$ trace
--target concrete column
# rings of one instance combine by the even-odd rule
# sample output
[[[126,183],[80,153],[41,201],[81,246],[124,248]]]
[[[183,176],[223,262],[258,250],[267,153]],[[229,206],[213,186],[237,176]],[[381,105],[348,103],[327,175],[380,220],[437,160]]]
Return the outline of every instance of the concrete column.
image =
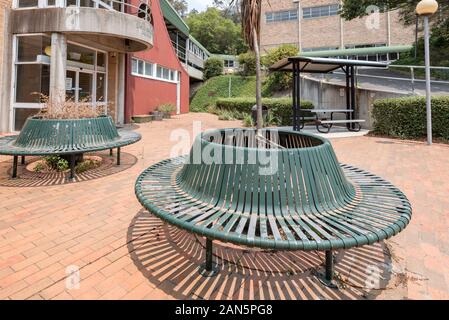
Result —
[[[50,103],[53,107],[57,107],[62,105],[65,101],[66,97],[66,90],[65,83],[66,77],[67,55],[67,39],[65,35],[60,33],[52,33],[51,38],[51,54],[50,77]],[[76,85],[74,82],[72,85]]]
[[[126,54],[122,53],[118,53],[118,72],[117,76],[118,80],[117,101],[117,120],[118,124],[125,124],[125,87],[126,67],[125,69],[126,63]]]
[[[11,77],[14,73],[12,69],[13,57],[13,36],[11,30],[11,22],[10,15],[11,9],[3,8],[1,10],[0,16],[3,15],[3,20],[0,18],[0,38],[2,38],[2,46],[0,49],[0,122],[0,133],[6,133],[11,131],[13,125],[12,121],[13,109],[11,96],[12,90],[11,91],[12,81]]]

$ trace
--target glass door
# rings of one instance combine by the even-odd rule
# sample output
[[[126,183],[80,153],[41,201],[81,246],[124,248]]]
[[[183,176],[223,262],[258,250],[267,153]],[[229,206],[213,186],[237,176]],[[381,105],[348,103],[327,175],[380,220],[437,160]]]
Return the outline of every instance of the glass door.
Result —
[[[92,102],[93,96],[93,74],[91,73],[81,72],[81,70],[78,74],[78,101],[76,102]]]
[[[91,103],[96,98],[93,95],[93,72],[87,72],[79,70],[67,70],[66,77],[66,100],[78,103]]]

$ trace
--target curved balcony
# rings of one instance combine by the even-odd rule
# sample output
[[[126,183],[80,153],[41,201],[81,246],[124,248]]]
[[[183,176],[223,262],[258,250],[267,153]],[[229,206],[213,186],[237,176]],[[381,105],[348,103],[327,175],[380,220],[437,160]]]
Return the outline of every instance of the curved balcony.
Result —
[[[153,45],[153,26],[151,20],[151,9],[144,4],[139,7],[134,6],[123,1],[108,0],[104,2],[99,0],[89,0],[85,1],[75,0],[56,0],[56,6],[50,6],[42,4],[43,0],[37,0],[38,7],[20,7],[20,0],[17,0],[18,4],[12,9],[12,33],[17,34],[42,33],[63,33],[69,35],[72,40],[109,51],[134,52],[150,49]],[[51,2],[44,0],[46,4]],[[68,6],[69,2],[74,4]]]

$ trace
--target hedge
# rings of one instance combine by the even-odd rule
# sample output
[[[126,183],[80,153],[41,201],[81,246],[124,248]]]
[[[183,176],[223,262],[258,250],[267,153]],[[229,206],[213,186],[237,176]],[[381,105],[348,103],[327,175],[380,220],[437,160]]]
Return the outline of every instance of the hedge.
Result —
[[[407,139],[418,139],[426,136],[426,101],[425,97],[405,97],[407,98],[384,99],[375,101],[373,107],[374,129],[374,133]],[[433,133],[434,137],[449,140],[449,97],[445,96],[432,98],[432,107]]]
[[[293,109],[292,108],[292,98],[264,98],[262,101],[264,106],[268,108],[272,116],[276,117],[281,121],[281,125],[287,126],[292,124]],[[256,103],[256,98],[223,98],[217,100],[216,104],[217,108],[232,111],[236,111],[246,113],[251,113],[252,108]],[[313,109],[314,107],[312,103],[308,101],[301,101],[301,109]]]
[[[214,77],[222,75],[224,70],[224,62],[222,59],[215,57],[210,57],[204,64],[204,69],[203,73],[204,77],[204,81]]]

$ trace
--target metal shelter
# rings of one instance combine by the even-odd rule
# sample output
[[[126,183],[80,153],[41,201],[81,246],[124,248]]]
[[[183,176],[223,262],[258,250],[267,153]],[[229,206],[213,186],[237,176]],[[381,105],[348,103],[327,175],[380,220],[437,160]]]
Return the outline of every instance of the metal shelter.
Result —
[[[300,114],[301,110],[301,84],[300,77],[302,73],[326,74],[340,69],[346,74],[346,109],[355,111],[356,107],[356,67],[388,68],[388,64],[376,62],[343,59],[321,58],[317,58],[301,56],[294,56],[296,57],[285,58],[279,61],[270,67],[270,71],[293,72],[293,127],[294,131],[300,131],[301,127],[301,118]],[[353,112],[347,114],[347,121],[354,120],[355,114]],[[355,124],[347,123],[348,129]]]

